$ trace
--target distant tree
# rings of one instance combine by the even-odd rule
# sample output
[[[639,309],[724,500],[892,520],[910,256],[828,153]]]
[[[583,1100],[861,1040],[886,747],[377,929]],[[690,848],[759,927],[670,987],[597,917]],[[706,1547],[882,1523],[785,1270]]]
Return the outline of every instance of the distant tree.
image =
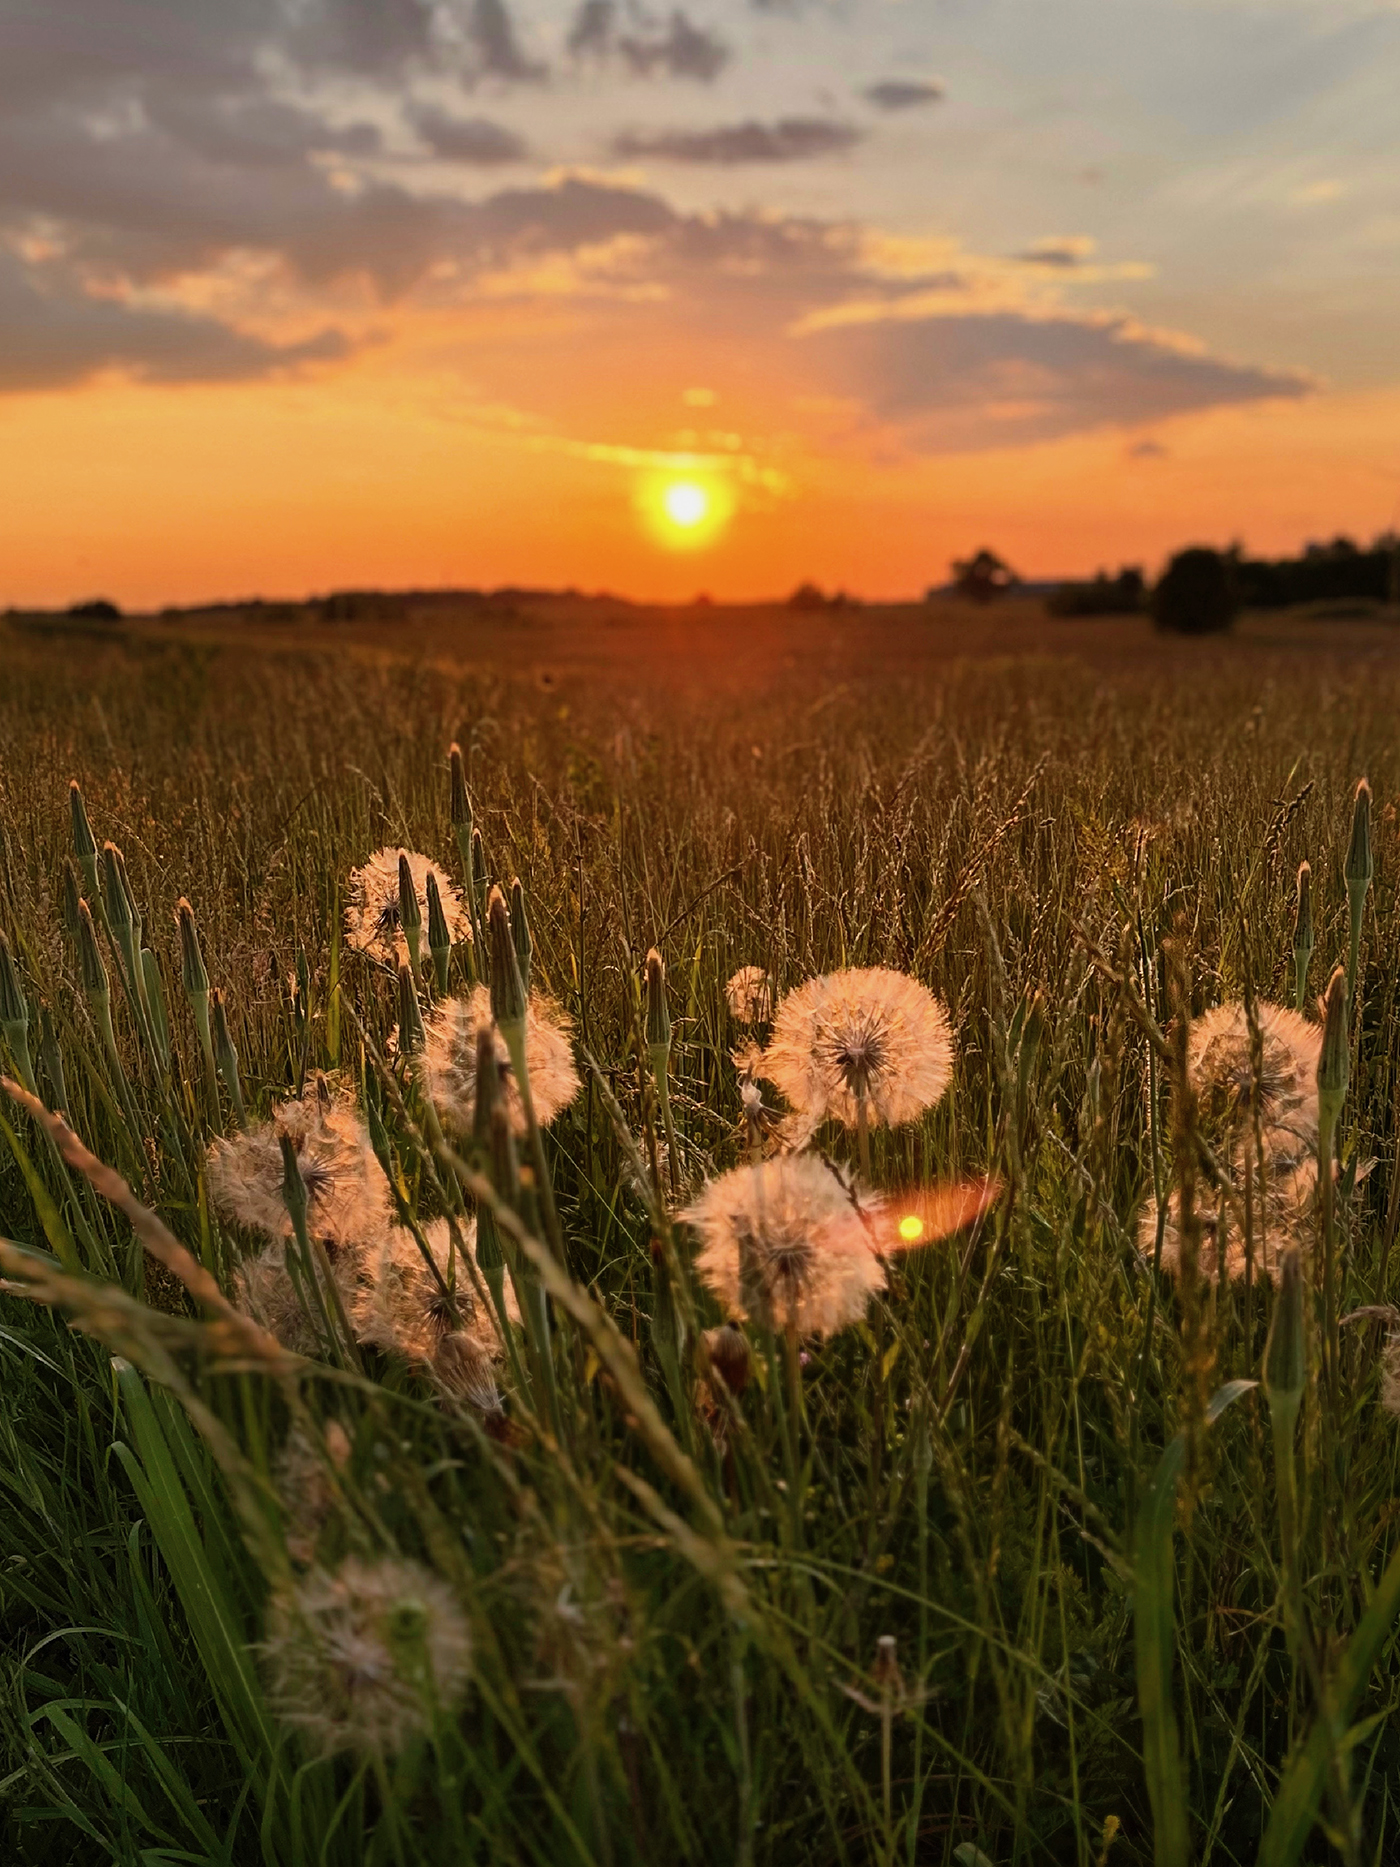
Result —
[[[1216,549],[1194,546],[1176,554],[1156,586],[1152,599],[1152,612],[1157,628],[1171,632],[1194,635],[1222,632],[1229,629],[1240,606],[1230,561]]]
[[[88,620],[117,621],[122,618],[122,611],[116,603],[106,598],[98,597],[71,604],[68,611],[69,616]]]
[[[1047,599],[1049,614],[1059,616],[1078,616],[1136,614],[1144,610],[1146,590],[1145,581],[1141,568],[1125,565],[1114,579],[1101,570],[1092,582],[1061,584]]]
[[[787,601],[787,606],[792,609],[802,611],[814,611],[826,608],[826,598],[820,586],[811,581],[804,581],[794,589]]]
[[[956,593],[974,602],[986,604],[1007,591],[1017,580],[1014,571],[994,552],[984,546],[967,560],[954,560],[951,566]]]

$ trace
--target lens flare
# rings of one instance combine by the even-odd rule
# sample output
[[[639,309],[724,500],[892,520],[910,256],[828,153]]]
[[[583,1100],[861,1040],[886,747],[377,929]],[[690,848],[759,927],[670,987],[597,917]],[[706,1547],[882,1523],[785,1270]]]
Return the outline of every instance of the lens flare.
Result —
[[[922,1237],[925,1227],[921,1217],[911,1213],[900,1218],[898,1225],[898,1232],[901,1240],[907,1244],[915,1243]]]

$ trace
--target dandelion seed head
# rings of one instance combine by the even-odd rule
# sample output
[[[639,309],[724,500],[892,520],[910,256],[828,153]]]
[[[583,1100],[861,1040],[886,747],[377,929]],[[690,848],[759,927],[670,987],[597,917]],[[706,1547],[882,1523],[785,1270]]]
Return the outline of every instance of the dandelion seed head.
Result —
[[[772,1019],[773,997],[772,983],[767,973],[758,965],[746,965],[739,968],[726,983],[724,990],[731,1017],[738,1023],[748,1025],[766,1024]]]
[[[369,857],[365,864],[351,872],[349,879],[349,902],[346,912],[346,941],[351,947],[395,968],[409,958],[409,949],[401,927],[399,877],[400,854],[406,857],[424,926],[428,923],[427,878],[431,871],[435,879],[447,925],[453,943],[471,939],[470,917],[461,892],[440,865],[419,852],[409,852],[386,846]]]
[[[391,1755],[427,1729],[435,1712],[450,1712],[463,1696],[469,1677],[471,1642],[467,1619],[447,1585],[417,1563],[394,1559],[366,1562],[351,1556],[334,1571],[316,1569],[294,1586],[275,1595],[269,1607],[262,1652],[270,1702],[280,1719],[302,1733],[311,1752],[325,1757],[347,1749],[371,1756]]]
[[[296,1561],[309,1565],[314,1558],[317,1539],[334,1508],[335,1494],[327,1462],[342,1470],[349,1459],[350,1444],[339,1422],[330,1420],[325,1427],[326,1448],[324,1453],[300,1426],[292,1431],[273,1468],[273,1479],[283,1511],[287,1549]]]
[[[235,1271],[233,1293],[235,1305],[267,1329],[283,1347],[296,1354],[318,1358],[324,1351],[324,1329],[313,1292],[306,1291],[306,1304],[286,1267],[287,1244],[277,1243],[243,1260]],[[366,1252],[345,1250],[331,1262],[331,1275],[341,1308],[348,1316],[354,1305],[364,1272]],[[333,1316],[335,1305],[318,1266],[313,1266],[327,1313]]]
[[[904,974],[881,968],[849,969],[811,979],[780,1001],[761,1069],[790,1102],[799,1119],[796,1139],[829,1117],[855,1128],[861,1103],[870,1123],[896,1126],[912,1120],[940,1099],[951,1080],[953,1053],[951,1030],[944,1008],[921,984]]]
[[[703,1240],[695,1261],[699,1274],[733,1318],[753,1317],[765,1326],[780,1331],[792,1326],[799,1335],[835,1333],[863,1317],[871,1295],[885,1285],[885,1273],[876,1251],[883,1203],[848,1184],[820,1158],[805,1155],[782,1157],[733,1170],[712,1181],[680,1217],[695,1226]]]
[[[369,1273],[354,1293],[352,1319],[358,1341],[404,1359],[409,1365],[429,1374],[440,1386],[467,1399],[489,1414],[500,1410],[493,1368],[505,1352],[493,1306],[479,1294],[465,1258],[475,1250],[476,1219],[459,1222],[460,1249],[453,1254],[449,1222],[441,1217],[422,1226],[424,1239],[445,1282],[451,1274],[456,1317],[410,1229],[398,1225],[387,1230]],[[513,1289],[507,1286],[507,1315],[518,1321]]]
[[[475,1108],[477,1032],[484,1027],[493,1030],[496,1056],[502,1069],[501,1087],[513,1131],[520,1136],[528,1131],[525,1112],[503,1037],[492,1021],[489,988],[478,985],[469,995],[447,999],[429,1018],[421,1063],[424,1085],[446,1126],[465,1136],[472,1132]],[[566,1014],[545,995],[531,991],[526,1012],[525,1050],[536,1119],[544,1127],[577,1096],[581,1085],[573,1057]]]
[[[1255,1006],[1262,1045],[1262,1067],[1256,1081],[1245,1005],[1235,1002],[1220,1006],[1193,1021],[1188,1039],[1188,1070],[1208,1124],[1223,1126],[1233,1139],[1253,1132],[1256,1110],[1270,1156],[1277,1165],[1300,1165],[1316,1148],[1318,1121],[1317,1073],[1323,1031],[1292,1010],[1262,1001]]]
[[[1253,1276],[1279,1283],[1285,1250],[1298,1248],[1306,1265],[1317,1244],[1316,1162],[1306,1161],[1296,1167],[1281,1169],[1269,1183],[1262,1205],[1256,1199]],[[1220,1280],[1219,1209],[1208,1203],[1197,1207],[1201,1231],[1198,1260],[1199,1275],[1210,1282]],[[1173,1279],[1180,1279],[1184,1246],[1176,1194],[1168,1200],[1163,1230],[1161,1266]],[[1237,1217],[1226,1211],[1225,1272],[1231,1282],[1244,1279],[1247,1266],[1246,1241]],[[1150,1265],[1154,1257],[1159,1209],[1155,1199],[1149,1199],[1139,1221],[1137,1240],[1140,1257]]]
[[[306,1192],[308,1233],[323,1245],[332,1262],[343,1253],[357,1254],[376,1245],[391,1218],[390,1190],[371,1146],[368,1129],[348,1095],[321,1077],[301,1098],[286,1101],[275,1110],[271,1121],[246,1133],[214,1141],[207,1154],[206,1173],[210,1199],[221,1218],[275,1239],[291,1238],[293,1230],[283,1194],[282,1136],[291,1140]]]

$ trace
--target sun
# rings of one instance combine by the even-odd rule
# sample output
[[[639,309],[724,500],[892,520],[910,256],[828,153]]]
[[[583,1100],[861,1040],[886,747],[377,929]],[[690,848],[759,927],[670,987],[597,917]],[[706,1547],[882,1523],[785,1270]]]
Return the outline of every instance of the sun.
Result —
[[[685,553],[701,551],[716,542],[723,534],[735,510],[734,490],[726,473],[712,470],[708,463],[676,460],[640,476],[635,487],[635,506],[657,544],[667,551]]]
[[[671,483],[664,489],[663,502],[666,514],[671,523],[685,531],[690,531],[702,525],[710,513],[711,501],[709,493],[702,485],[690,480],[679,480]]]

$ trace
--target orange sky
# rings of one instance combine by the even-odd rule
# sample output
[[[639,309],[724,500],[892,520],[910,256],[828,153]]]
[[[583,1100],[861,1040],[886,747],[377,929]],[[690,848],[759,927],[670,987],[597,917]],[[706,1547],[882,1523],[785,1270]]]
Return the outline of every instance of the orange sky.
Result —
[[[982,542],[1031,577],[1145,563],[1196,540],[1278,553],[1343,530],[1366,540],[1400,518],[1400,363],[1394,352],[1400,200],[1392,79],[1400,72],[1400,18],[1353,0],[1143,0],[1131,34],[1104,34],[1110,0],[1065,0],[1054,24],[1010,4],[932,20],[873,0],[791,16],[735,0],[658,13],[564,0],[408,0],[373,17],[335,0],[286,14],[257,0],[192,11],[152,0],[54,0],[0,29],[0,604],[57,604],[100,592],[131,606],[356,586],[566,584],[659,598],[780,596],[805,577],[875,598],[916,595]],[[710,510],[692,534],[656,518],[677,479],[702,489]]]

